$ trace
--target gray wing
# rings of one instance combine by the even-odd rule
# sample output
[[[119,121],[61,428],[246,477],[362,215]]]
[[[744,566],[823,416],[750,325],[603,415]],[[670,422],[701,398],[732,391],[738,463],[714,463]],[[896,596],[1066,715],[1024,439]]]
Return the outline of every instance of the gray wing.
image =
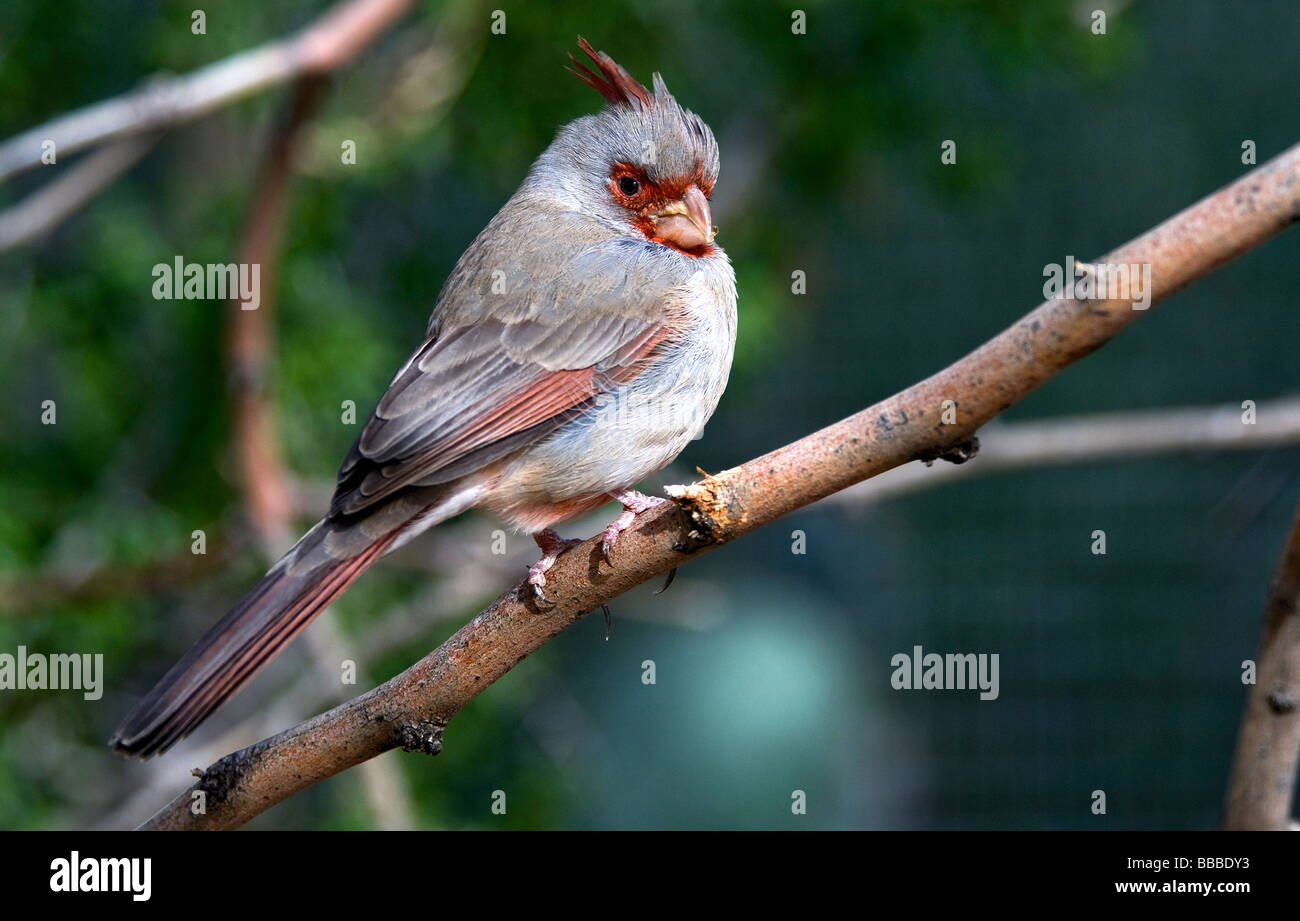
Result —
[[[500,264],[486,259],[500,214],[463,256],[441,294],[429,335],[396,375],[342,465],[330,515],[352,515],[412,484],[437,485],[470,473],[543,436],[585,410],[594,398],[637,375],[668,332],[663,306],[675,281],[654,245],[628,241],[596,242],[566,259],[548,261],[544,246],[516,251]]]

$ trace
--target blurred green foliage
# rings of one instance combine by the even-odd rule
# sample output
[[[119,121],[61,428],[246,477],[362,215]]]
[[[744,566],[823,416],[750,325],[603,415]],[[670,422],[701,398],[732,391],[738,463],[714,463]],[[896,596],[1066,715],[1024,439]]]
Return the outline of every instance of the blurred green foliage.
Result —
[[[1040,301],[1043,264],[1098,255],[1241,173],[1241,140],[1255,139],[1262,159],[1296,141],[1297,84],[1282,48],[1295,47],[1300,25],[1290,2],[1113,4],[1106,36],[1092,35],[1082,6],[1064,2],[806,3],[807,35],[791,34],[791,9],[776,3],[588,2],[508,6],[506,35],[490,35],[490,4],[427,2],[337,78],[304,148],[275,293],[278,339],[270,387],[288,466],[305,481],[327,481],[357,431],[339,422],[345,399],[364,415],[419,336],[444,276],[562,123],[594,109],[598,99],[561,69],[581,33],[643,80],[659,69],[676,96],[715,128],[724,161],[714,209],[740,282],[741,328],[732,382],[714,422],[660,483],[732,465],[837,419],[946,365]],[[1214,822],[1269,571],[1295,491],[1295,450],[1264,455],[1158,459],[977,479],[862,511],[815,507],[685,568],[668,595],[619,598],[612,641],[594,621],[558,639],[456,717],[439,758],[395,755],[417,827],[1200,827]],[[75,694],[0,692],[0,828],[137,822],[186,784],[186,761],[148,802],[130,803],[148,771],[111,756],[102,743],[124,710],[263,569],[232,482],[219,303],[152,300],[150,267],[162,261],[233,261],[257,168],[287,94],[278,89],[174,130],[138,167],[38,246],[0,257],[0,458],[0,649],[103,652],[109,687],[94,704]],[[1008,413],[1011,418],[1277,397],[1295,389],[1296,239],[1284,237],[1201,283]],[[185,73],[291,32],[318,14],[323,2],[226,3],[207,9],[207,35],[190,34],[191,4],[16,0],[0,6],[0,137],[133,88],[158,71]],[[889,691],[890,655],[918,644],[929,650],[1001,653],[1001,699]],[[352,771],[267,813],[256,827],[366,828],[376,820]],[[377,566],[335,606],[345,638],[420,595],[428,579],[398,566]],[[186,555],[195,528],[229,551],[197,580],[129,579],[147,563]],[[305,660],[299,649],[199,733],[213,735],[267,706]],[[402,669],[475,612],[470,608],[365,664],[360,690]],[[455,51],[439,85],[410,76],[434,36]],[[0,205],[16,203],[48,177],[36,169],[0,187]],[[1109,790],[1110,814],[1091,816],[1089,794]],[[1086,552],[1096,527],[1110,535],[1105,558]],[[809,815],[790,815],[792,789],[809,792]],[[342,138],[357,139],[357,165],[339,164]],[[808,554],[790,553],[791,529],[806,531]],[[323,690],[295,719],[341,699]],[[488,811],[496,789],[509,792],[505,817]],[[643,660],[657,661],[658,684],[640,684]],[[58,425],[40,424],[42,401],[56,401]],[[790,294],[793,270],[807,272],[808,294]],[[938,160],[945,139],[957,141],[957,165]],[[496,523],[483,519],[481,555]]]

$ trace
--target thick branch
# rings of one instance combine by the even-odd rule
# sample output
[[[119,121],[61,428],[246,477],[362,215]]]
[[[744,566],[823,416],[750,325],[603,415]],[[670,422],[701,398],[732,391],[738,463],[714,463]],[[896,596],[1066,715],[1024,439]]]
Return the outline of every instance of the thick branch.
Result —
[[[612,569],[602,564],[595,538],[564,554],[547,579],[558,603],[540,611],[515,590],[500,598],[419,663],[375,689],[301,725],[219,761],[206,771],[196,787],[207,792],[207,812],[194,816],[188,790],[145,825],[155,829],[235,828],[292,794],[396,746],[436,754],[447,722],[471,699],[555,635],[617,595],[700,554],[863,479],[915,459],[965,458],[961,450],[980,426],[1075,361],[1092,352],[1142,314],[1125,301],[1054,300],[1046,302],[998,336],[938,374],[862,412],[764,456],[691,486],[668,489],[677,502],[645,515],[620,540]],[[1299,145],[1098,261],[1152,265],[1152,301],[1162,300],[1300,219],[1300,149]],[[945,425],[940,415],[946,400],[956,401],[956,422]]]
[[[1300,508],[1298,506],[1269,591],[1261,640],[1256,658],[1256,682],[1250,689],[1237,744],[1226,797],[1222,826],[1232,830],[1282,830],[1292,827],[1291,813],[1300,758]]]

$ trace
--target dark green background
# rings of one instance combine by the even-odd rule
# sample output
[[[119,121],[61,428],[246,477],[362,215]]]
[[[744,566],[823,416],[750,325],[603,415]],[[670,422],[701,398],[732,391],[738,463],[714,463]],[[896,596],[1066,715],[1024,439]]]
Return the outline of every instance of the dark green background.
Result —
[[[561,69],[580,32],[647,83],[653,70],[716,130],[723,157],[714,213],[740,282],[740,333],[731,385],[705,435],[647,489],[738,463],[864,407],[952,362],[1040,301],[1043,264],[1100,255],[1241,174],[1241,141],[1255,140],[1261,161],[1300,139],[1299,20],[1293,2],[1116,4],[1105,36],[1093,36],[1075,3],[807,3],[808,34],[792,36],[787,5],[593,2],[506,5],[507,34],[489,35],[491,5],[426,3],[336,78],[314,130],[292,206],[276,298],[279,341],[272,383],[288,464],[306,481],[328,480],[357,431],[338,422],[343,399],[367,411],[421,334],[436,292],[457,256],[516,186],[559,125],[597,107],[597,97]],[[813,507],[686,567],[665,596],[644,587],[617,601],[610,642],[597,616],[560,637],[469,706],[450,726],[439,758],[393,753],[417,827],[1205,828],[1216,821],[1268,579],[1296,494],[1294,450],[1083,465],[974,479],[865,509]],[[221,304],[151,299],[155,262],[231,262],[270,125],[287,98],[282,88],[173,131],[137,168],[41,244],[0,259],[0,651],[103,652],[109,687],[95,704],[74,693],[0,693],[0,828],[137,823],[186,785],[198,758],[178,748],[154,793],[132,800],[150,770],[111,755],[102,743],[130,705],[266,566],[238,513],[221,355]],[[1270,398],[1295,392],[1300,239],[1286,234],[1186,291],[1007,413],[1008,420]],[[211,4],[205,37],[190,34],[190,4],[21,1],[0,6],[0,137],[129,89],[156,71],[186,72],[294,30],[324,3]],[[999,653],[1002,696],[891,691],[889,657],[919,644],[929,651]],[[353,771],[271,810],[255,827],[370,827],[376,821]],[[444,109],[392,102],[401,66],[440,27],[458,50],[465,80]],[[364,669],[359,687],[340,689],[325,664],[318,694],[288,717],[302,719],[412,663],[478,609],[423,622],[419,600],[402,615],[416,637]],[[427,579],[396,563],[377,566],[334,607],[346,644],[395,606],[428,593]],[[222,541],[230,556],[198,580],[68,591],[78,572],[126,573],[185,552],[195,527]],[[300,643],[194,738],[201,743],[266,706],[308,660]],[[490,555],[492,520],[465,526],[464,567]],[[37,169],[0,188],[0,204],[14,203],[51,174]],[[356,166],[338,164],[339,139],[359,138]],[[793,789],[808,792],[808,815],[790,815]],[[39,424],[45,399],[58,402],[58,425]],[[956,166],[938,161],[944,139],[958,142]],[[807,272],[807,295],[790,294],[792,270]],[[1096,528],[1107,531],[1108,554],[1088,552]],[[1094,789],[1108,792],[1107,815],[1089,811]],[[657,685],[640,684],[644,659],[657,662]],[[496,789],[508,793],[506,816],[488,811]],[[792,530],[806,532],[807,554],[791,554]]]

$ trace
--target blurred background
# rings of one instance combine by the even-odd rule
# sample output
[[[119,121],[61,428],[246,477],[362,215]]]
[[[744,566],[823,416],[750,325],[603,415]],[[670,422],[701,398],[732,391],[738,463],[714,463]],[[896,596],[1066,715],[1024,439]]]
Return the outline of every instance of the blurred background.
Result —
[[[714,213],[740,282],[740,332],[731,384],[706,432],[647,491],[740,463],[856,411],[948,365],[1041,301],[1044,264],[1099,256],[1243,173],[1244,140],[1265,160],[1300,139],[1300,88],[1292,66],[1300,25],[1292,2],[805,2],[806,34],[792,34],[792,8],[780,3],[590,2],[505,5],[505,34],[492,34],[492,3],[421,3],[332,79],[301,139],[268,313],[274,328],[266,380],[275,437],[293,485],[295,534],[323,513],[335,469],[359,429],[340,420],[346,399],[362,420],[419,337],[446,273],[564,122],[597,109],[598,97],[562,70],[581,33],[645,82],[658,69],[676,96],[713,126],[723,155]],[[1296,499],[1298,447],[1070,463],[926,482],[889,497],[859,493],[810,508],[686,566],[665,595],[644,586],[615,601],[610,641],[598,614],[558,637],[456,716],[438,758],[394,752],[294,797],[253,822],[259,828],[1206,828],[1217,819],[1244,694],[1240,663],[1254,654],[1268,581]],[[413,663],[519,578],[536,553],[529,538],[510,535],[505,556],[492,553],[496,521],[468,515],[374,567],[280,659],[188,741],[146,765],[115,757],[103,744],[123,713],[267,567],[240,493],[225,358],[229,304],[152,298],[155,263],[236,261],[259,169],[292,91],[282,86],[172,129],[135,167],[42,240],[0,254],[0,651],[103,653],[106,691],[94,702],[75,692],[0,691],[0,828],[127,827],[141,822],[191,783],[188,771],[356,695]],[[1288,234],[1209,276],[1005,413],[1005,425],[1097,413],[1271,401],[1296,396],[1300,236]],[[207,8],[206,35],[191,32],[193,3],[11,0],[0,7],[0,139],[136,87],[158,72],[182,74],[293,32],[324,10],[324,2],[224,3]],[[890,657],[914,648],[1000,655],[1000,696],[892,690]],[[22,201],[51,175],[43,167],[0,185],[0,208]],[[609,509],[564,531],[587,537],[610,517]],[[357,684],[339,682],[341,660],[358,662]],[[1108,10],[1105,35],[1093,34],[1091,10]],[[807,815],[791,814],[793,790],[806,791]],[[1107,791],[1107,814],[1092,814],[1093,790]],[[956,141],[956,164],[940,163],[943,141]],[[1107,532],[1107,554],[1091,553],[1095,529]],[[191,554],[194,530],[206,532],[207,554]],[[57,404],[57,425],[40,422],[45,400]],[[506,815],[490,812],[495,790],[507,793]],[[356,141],[356,164],[340,163],[346,139]],[[793,271],[806,272],[806,294],[791,293]]]

